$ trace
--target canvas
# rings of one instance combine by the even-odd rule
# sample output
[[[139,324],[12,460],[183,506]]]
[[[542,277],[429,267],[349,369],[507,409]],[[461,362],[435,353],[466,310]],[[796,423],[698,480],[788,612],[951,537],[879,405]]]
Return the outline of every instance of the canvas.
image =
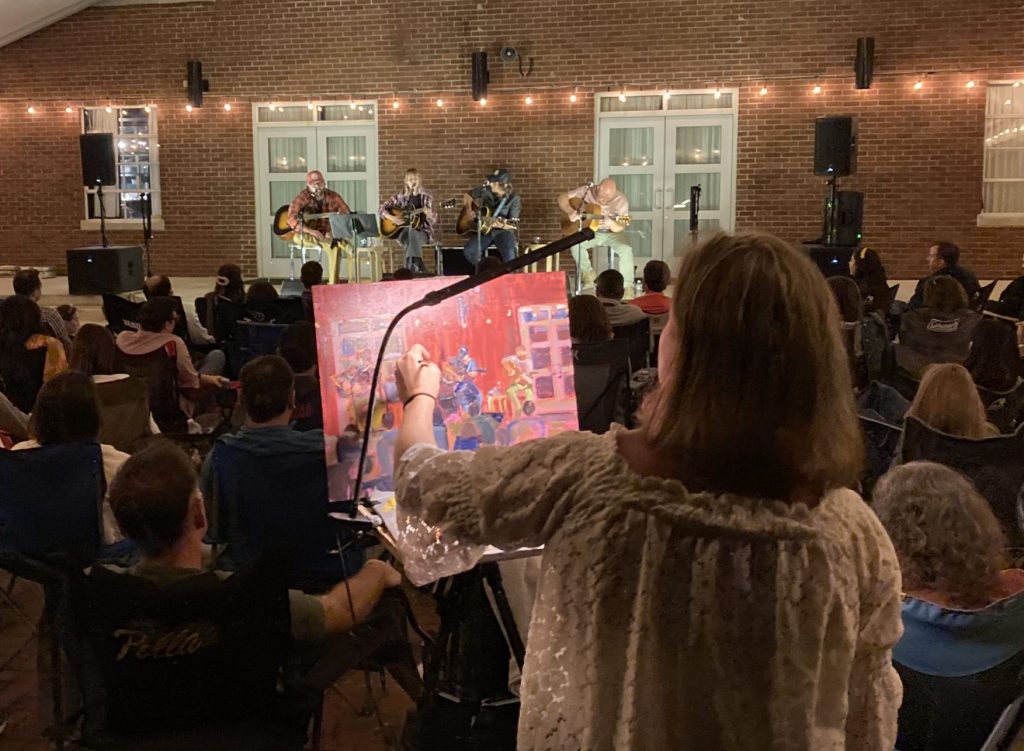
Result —
[[[454,450],[475,450],[484,445],[509,445],[578,428],[565,281],[562,273],[534,273],[503,276],[441,304],[415,311],[398,326],[387,350],[370,425],[371,443],[363,480],[366,490],[393,490],[393,449],[402,412],[395,379],[396,360],[414,344],[422,344],[442,369],[441,390],[434,414],[434,435],[438,447]],[[453,283],[450,277],[370,284],[320,285],[313,288],[327,461],[331,469],[331,500],[350,499],[358,463],[373,368],[384,332],[394,314],[427,293]]]

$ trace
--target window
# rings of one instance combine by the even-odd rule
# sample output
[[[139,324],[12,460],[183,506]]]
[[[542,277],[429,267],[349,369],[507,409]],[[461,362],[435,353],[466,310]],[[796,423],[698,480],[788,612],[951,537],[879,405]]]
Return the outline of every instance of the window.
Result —
[[[83,133],[113,133],[114,139],[117,185],[103,188],[103,207],[107,221],[141,222],[143,191],[151,192],[154,229],[162,229],[158,160],[159,150],[155,109],[148,106],[109,106],[98,108],[88,108],[83,111]],[[85,218],[82,228],[95,226],[100,217],[100,200],[95,188],[85,188]]]
[[[978,220],[979,226],[1024,226],[1024,86],[1017,82],[988,83],[985,119],[984,165],[983,174],[983,208]]]

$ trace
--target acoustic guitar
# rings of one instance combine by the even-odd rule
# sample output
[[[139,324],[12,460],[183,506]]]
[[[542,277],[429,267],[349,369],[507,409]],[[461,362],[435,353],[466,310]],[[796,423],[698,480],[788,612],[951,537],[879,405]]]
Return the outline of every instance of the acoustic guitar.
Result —
[[[275,213],[272,227],[274,235],[279,236],[282,240],[287,241],[293,237],[295,230],[289,226],[288,221],[290,207],[290,203],[280,207]],[[306,222],[329,217],[333,214],[329,213],[311,214],[304,214],[304,221]]]
[[[591,228],[594,232],[598,231],[601,221],[605,218],[599,205],[595,203],[584,203],[581,198],[570,198],[569,203],[573,210],[579,213],[583,222],[582,226]],[[560,221],[563,234],[570,235],[580,230],[580,222],[570,220],[567,214],[563,213]],[[627,214],[609,216],[608,219],[622,225],[628,225],[632,218]]]
[[[397,223],[386,217],[380,218],[380,235],[390,238],[397,237],[403,227],[408,226],[417,230],[421,229],[425,221],[424,215],[429,211],[424,207],[411,211],[392,209],[390,213],[401,216],[403,222]],[[440,209],[454,209],[458,203],[454,198],[440,203]]]
[[[505,218],[494,218],[492,209],[480,205],[475,202],[464,205],[456,223],[456,231],[458,235],[466,236],[477,233],[477,214],[480,214],[480,233],[484,235],[489,234],[492,229],[514,229],[519,224],[519,219]]]

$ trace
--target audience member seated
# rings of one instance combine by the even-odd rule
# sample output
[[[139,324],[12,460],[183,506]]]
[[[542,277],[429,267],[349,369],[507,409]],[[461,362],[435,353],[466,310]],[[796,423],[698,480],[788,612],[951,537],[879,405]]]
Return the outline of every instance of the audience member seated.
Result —
[[[991,302],[986,305],[986,309],[998,314],[1019,320],[1024,319],[1024,274],[1011,281],[1001,294],[998,302]]]
[[[314,314],[312,288],[317,285],[323,284],[323,266],[317,261],[311,260],[304,263],[300,270],[300,277],[303,287],[301,297],[307,321],[314,321]]]
[[[317,354],[316,327],[312,322],[303,321],[290,324],[281,337],[277,353],[288,363],[294,373],[295,405],[292,416],[294,429],[301,431],[323,428],[323,418]]]
[[[64,322],[69,337],[73,340],[81,325],[77,307],[68,303],[57,306],[56,310]]]
[[[30,413],[40,386],[67,368],[65,348],[58,340],[45,334],[39,306],[27,296],[13,295],[0,303],[0,389],[20,411]],[[41,359],[42,369],[37,371]]]
[[[257,279],[250,284],[245,299],[246,306],[253,306],[257,307],[271,304],[277,301],[280,297],[275,287],[267,279]]]
[[[100,384],[124,380],[129,377],[124,368],[113,335],[108,328],[97,324],[87,323],[79,331],[75,338],[69,363],[69,368],[90,376],[94,384]],[[149,435],[155,435],[161,432],[152,415],[149,416]]]
[[[199,320],[195,310],[187,306],[183,306],[190,343],[197,345],[209,345],[216,341]],[[166,275],[149,276],[145,281],[143,287],[144,296],[148,300],[154,297],[175,297],[171,281]]]
[[[613,337],[612,324],[606,311],[599,299],[591,295],[578,295],[569,299],[568,308],[570,327],[570,335],[572,344],[584,344],[610,341]]]
[[[205,295],[205,323],[208,330],[218,342],[223,341],[229,332],[220,331],[217,326],[218,317],[216,311],[219,301],[226,300],[241,306],[245,301],[246,294],[240,268],[234,264],[223,264],[218,270],[214,289]]]
[[[659,260],[651,260],[645,266],[643,272],[643,284],[644,294],[629,301],[630,304],[640,308],[645,313],[651,315],[659,315],[667,313],[671,306],[671,299],[663,293],[671,281],[671,270],[668,264]]]
[[[116,342],[118,348],[125,356],[146,355],[163,348],[174,353],[177,363],[179,389],[189,390],[207,386],[220,389],[229,382],[219,374],[223,372],[225,363],[223,353],[218,349],[210,353],[198,371],[194,367],[187,347],[180,337],[172,334],[178,317],[176,300],[166,297],[153,297],[140,308],[138,319],[141,327],[139,331],[124,331],[117,335]]]
[[[595,282],[596,296],[604,308],[613,327],[632,324],[647,318],[647,314],[635,306],[623,302],[625,290],[623,276],[618,270],[608,269],[600,273]]]
[[[864,247],[854,252],[849,261],[849,271],[860,292],[863,301],[865,314],[869,314],[881,309],[889,299],[889,287],[885,269],[877,252],[870,248]],[[888,308],[880,310],[884,314],[888,314]]]
[[[1008,392],[1017,386],[1024,371],[1018,352],[1016,332],[1013,326],[1005,321],[984,317],[978,324],[974,331],[970,352],[964,364],[972,376],[976,385],[989,392]]]
[[[1019,658],[1024,649],[1024,570],[1006,567],[1004,534],[990,507],[969,479],[952,469],[933,462],[916,461],[891,469],[876,485],[873,506],[888,534],[899,560],[905,594],[901,605],[904,634],[893,650],[893,658],[904,680],[904,695],[897,748],[909,751],[940,749],[951,751],[980,749],[1005,707],[1022,693]],[[1012,660],[1011,670],[998,670]]]
[[[974,330],[982,316],[968,308],[967,297],[962,286],[951,276],[938,275],[927,279],[924,288],[924,307],[910,310],[902,315],[899,339],[896,349],[896,361],[900,368],[913,379],[919,379],[927,366],[934,363],[962,363],[967,359]]]
[[[434,354],[415,344],[398,363],[404,411],[395,448],[399,521],[425,531],[421,553],[437,566],[446,551],[464,561],[487,544],[507,548],[546,544],[523,672],[518,747],[556,749],[607,747],[644,749],[791,748],[893,748],[901,688],[889,656],[901,632],[898,563],[883,527],[852,487],[858,481],[863,459],[861,437],[834,304],[823,278],[804,253],[767,234],[715,234],[685,255],[674,290],[671,316],[661,338],[658,390],[646,401],[646,418],[636,431],[615,428],[603,435],[573,432],[474,454],[442,451],[433,445],[432,417],[441,377]]]
[[[357,573],[321,596],[311,596],[295,590],[289,592],[295,669],[287,677],[300,676],[297,689],[311,705],[319,704],[320,696],[340,675],[366,658],[384,660],[402,686],[415,701],[422,686],[410,660],[404,615],[405,600],[397,589],[394,593],[385,591],[399,587],[402,578],[390,565],[378,560],[371,560]],[[143,557],[139,564],[122,572],[166,586],[180,585],[203,575],[204,537],[207,530],[207,515],[192,464],[185,454],[166,441],[157,441],[129,459],[118,474],[110,491],[110,504],[122,532],[137,543]],[[225,580],[232,574],[217,571],[217,576]]]
[[[848,277],[835,276],[827,278],[827,282],[838,307],[840,325],[840,332],[846,352],[852,378],[856,388],[865,385],[866,379],[862,372],[863,348],[863,331],[862,326],[863,306],[859,290],[855,282]]]
[[[941,276],[948,276],[956,280],[966,293],[967,303],[962,307],[968,307],[974,304],[978,297],[980,290],[980,285],[975,275],[959,263],[961,252],[958,246],[949,242],[941,242],[930,247],[928,256],[929,276],[920,280],[909,303],[909,307],[913,309],[928,305],[926,297],[926,288],[929,281]]]
[[[60,374],[46,384],[40,391],[29,421],[30,440],[16,444],[12,449],[21,450],[54,444],[73,443],[96,443],[100,425],[100,417],[93,384],[87,375],[71,370]],[[109,445],[101,444],[104,474],[108,488],[120,468],[130,456]],[[109,503],[105,500],[102,511],[103,544],[112,544],[122,539],[110,509]]]
[[[38,305],[41,297],[42,284],[39,272],[35,269],[20,269],[15,273],[12,282],[15,294],[29,299]],[[64,320],[54,308],[40,306],[41,318],[44,329],[44,333],[57,339],[63,346],[66,354],[70,352],[71,342]]]
[[[914,399],[905,415],[915,417],[933,429],[952,436],[977,439],[999,435],[998,429],[987,421],[986,411],[970,373],[961,365],[947,363],[928,366],[921,381]]]
[[[415,272],[411,269],[404,267],[400,267],[393,272],[393,279],[396,281],[410,280],[415,278]]]

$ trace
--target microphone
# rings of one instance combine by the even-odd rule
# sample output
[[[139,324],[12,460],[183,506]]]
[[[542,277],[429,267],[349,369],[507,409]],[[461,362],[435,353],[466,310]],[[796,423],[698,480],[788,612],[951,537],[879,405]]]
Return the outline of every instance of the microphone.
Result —
[[[423,298],[410,304],[396,314],[387,327],[380,344],[367,399],[366,415],[372,416],[384,357],[392,334],[400,321],[411,312],[424,307],[434,306],[461,293],[482,285],[495,279],[535,263],[593,238],[595,233],[591,228],[586,227],[579,231],[562,238],[483,273],[461,280],[441,289],[427,293]],[[363,428],[361,453],[353,488],[353,503],[363,503],[360,497],[369,444],[370,428],[369,418]]]

